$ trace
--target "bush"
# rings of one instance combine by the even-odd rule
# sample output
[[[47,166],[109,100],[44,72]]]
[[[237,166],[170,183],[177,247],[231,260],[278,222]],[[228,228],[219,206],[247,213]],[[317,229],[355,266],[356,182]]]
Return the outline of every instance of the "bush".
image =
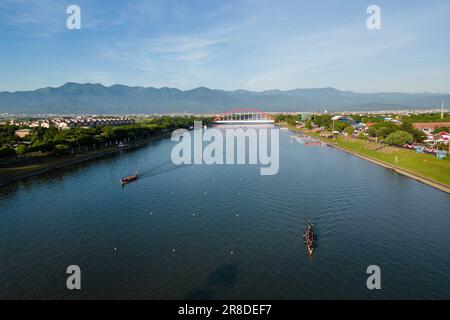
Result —
[[[388,122],[384,121],[382,122],[376,123],[375,125],[369,128],[367,132],[368,132],[370,136],[374,137],[383,138],[387,136],[391,133],[396,131],[400,128],[395,124],[391,122]]]
[[[35,140],[28,149],[28,151],[33,152],[40,152],[38,151],[44,152],[51,151],[53,150],[53,146],[51,143],[44,141],[39,140]]]
[[[433,132],[433,134],[437,134],[443,131],[446,132],[450,132],[450,127],[440,127],[436,128]]]
[[[425,133],[420,130],[414,128],[410,122],[404,122],[400,127],[400,129],[413,135],[414,140],[417,141],[421,142],[426,139],[426,137]]]
[[[15,150],[11,147],[7,145],[5,145],[0,147],[0,157],[7,157],[16,155],[16,154]]]
[[[25,145],[21,144],[22,145],[18,145],[15,150],[18,155],[21,155],[26,153],[27,149],[27,147]]]
[[[55,150],[56,154],[61,155],[69,154],[70,152],[70,147],[66,145],[62,144],[57,144],[59,145],[55,145]]]
[[[336,121],[335,120],[334,126],[334,130],[338,131],[342,131],[349,126],[349,124],[344,122]]]
[[[323,115],[314,115],[313,119],[313,123],[321,127],[331,128],[332,126],[332,122],[334,122],[330,119],[334,116],[325,114]]]
[[[376,133],[377,129],[376,131],[375,127],[372,126],[367,129],[367,134],[368,132],[369,136],[374,137],[376,137]]]
[[[384,142],[390,145],[403,146],[404,144],[408,144],[413,143],[414,139],[413,135],[407,132],[401,130],[397,130],[397,131],[390,133],[384,140]]]
[[[363,139],[367,140],[367,136],[362,133],[359,133],[358,136],[359,139]]]
[[[354,130],[355,129],[351,126],[349,126],[345,128],[344,131],[345,133],[349,135],[353,134]]]
[[[311,120],[306,120],[305,123],[305,128],[309,130],[312,129],[312,125]]]

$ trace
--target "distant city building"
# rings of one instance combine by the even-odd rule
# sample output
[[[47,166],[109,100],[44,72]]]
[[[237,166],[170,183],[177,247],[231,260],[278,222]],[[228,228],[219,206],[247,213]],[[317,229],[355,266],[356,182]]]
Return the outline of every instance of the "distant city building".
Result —
[[[83,116],[78,117],[70,118],[57,118],[33,120],[29,121],[21,121],[11,120],[9,124],[20,126],[32,128],[40,127],[47,128],[51,127],[55,127],[61,130],[77,127],[81,127],[86,128],[104,126],[114,126],[134,124],[134,119],[126,117],[103,117]]]

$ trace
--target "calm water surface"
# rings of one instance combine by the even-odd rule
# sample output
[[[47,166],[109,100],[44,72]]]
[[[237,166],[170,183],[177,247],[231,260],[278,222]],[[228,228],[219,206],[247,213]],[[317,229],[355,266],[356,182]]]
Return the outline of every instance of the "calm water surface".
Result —
[[[167,139],[155,142],[143,148],[33,178],[0,189],[0,298],[133,298],[156,299],[208,298],[237,299],[329,299],[450,298],[450,196],[442,192],[330,147],[307,146],[289,141],[292,133],[280,132],[280,170],[276,176],[261,176],[256,165],[174,166],[170,161],[170,152],[174,143]],[[319,235],[318,244],[313,258],[308,258],[301,236],[309,219],[313,220]],[[380,265],[382,273],[382,291],[369,291],[366,287],[366,267],[372,264]],[[72,264],[80,265],[82,272],[82,291],[66,290],[66,267]],[[139,181],[121,188],[118,182],[121,175],[131,174],[136,170],[143,174]]]

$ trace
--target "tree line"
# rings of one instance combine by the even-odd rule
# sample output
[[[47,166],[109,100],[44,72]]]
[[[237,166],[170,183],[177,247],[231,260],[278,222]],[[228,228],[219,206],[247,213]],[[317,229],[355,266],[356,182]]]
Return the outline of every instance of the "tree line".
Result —
[[[403,146],[404,144],[416,142],[422,142],[426,139],[426,135],[420,130],[413,127],[412,123],[420,120],[428,122],[439,119],[440,115],[434,114],[426,115],[400,116],[401,125],[390,121],[386,121],[384,116],[376,115],[350,115],[356,124],[361,122],[373,124],[366,131],[367,135],[361,134],[357,137],[366,139],[369,137],[377,138],[377,141],[382,141],[391,145]],[[311,119],[303,121],[306,129],[312,129],[313,125],[324,128],[330,131],[337,131],[352,135],[355,131],[351,123],[332,120],[333,115],[327,114],[320,115],[312,115]],[[285,114],[276,116],[276,122],[285,122],[291,125],[295,125],[297,121],[301,121],[301,115],[291,115]],[[438,128],[435,132],[445,131],[446,128]]]
[[[19,138],[15,133],[20,127],[6,124],[0,126],[0,157],[9,157],[17,155],[21,155],[32,152],[44,152],[53,153],[57,155],[73,154],[79,151],[90,150],[115,145],[121,142],[127,142],[139,139],[143,139],[162,132],[172,131],[178,128],[189,128],[193,125],[194,121],[202,121],[205,125],[213,119],[209,117],[179,116],[175,117],[167,116],[161,116],[149,120],[134,124],[119,126],[106,126],[87,128],[80,127],[61,130],[55,127],[46,128],[42,127],[33,128],[31,133],[23,138]]]

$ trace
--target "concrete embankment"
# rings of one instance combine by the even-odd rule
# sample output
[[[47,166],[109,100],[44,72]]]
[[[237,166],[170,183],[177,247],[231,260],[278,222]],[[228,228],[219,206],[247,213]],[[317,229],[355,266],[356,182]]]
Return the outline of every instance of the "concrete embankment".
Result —
[[[446,185],[418,175],[416,174],[381,161],[360,154],[353,151],[348,150],[337,145],[333,143],[328,142],[327,145],[328,145],[346,152],[363,159],[384,167],[392,170],[395,172],[403,175],[433,187],[442,191],[450,194],[450,187]]]
[[[395,166],[373,158],[363,155],[351,150],[349,150],[339,146],[335,143],[331,142],[324,138],[313,135],[306,131],[299,130],[290,126],[289,129],[295,132],[301,132],[308,135],[318,138],[325,143],[330,146],[351,154],[360,158],[371,162],[375,164],[379,165],[410,178],[450,194],[450,186],[425,177],[419,175],[415,173]]]
[[[110,149],[101,151],[97,151],[80,156],[76,158],[76,157],[57,160],[55,162],[44,165],[38,169],[32,169],[23,173],[12,176],[5,176],[0,178],[0,187],[1,187],[16,181],[46,173],[55,169],[59,169],[67,167],[81,163],[86,162],[104,157],[108,155],[114,154],[120,151],[129,150],[145,145],[152,141],[165,138],[169,136],[168,134],[164,133],[165,134],[160,134],[144,140],[135,142],[127,146],[119,148],[120,147],[115,147]]]

